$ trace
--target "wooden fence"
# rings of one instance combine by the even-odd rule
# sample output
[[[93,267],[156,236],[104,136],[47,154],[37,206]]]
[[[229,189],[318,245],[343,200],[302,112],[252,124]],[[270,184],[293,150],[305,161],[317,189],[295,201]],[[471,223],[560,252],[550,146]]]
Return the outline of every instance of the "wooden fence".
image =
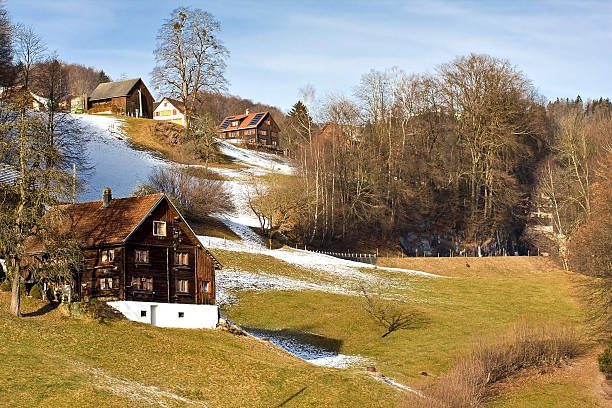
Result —
[[[377,255],[375,254],[351,253],[347,252],[347,253],[334,252],[322,251],[315,250],[310,252],[314,252],[342,259],[358,262],[370,264],[375,265],[377,261]]]

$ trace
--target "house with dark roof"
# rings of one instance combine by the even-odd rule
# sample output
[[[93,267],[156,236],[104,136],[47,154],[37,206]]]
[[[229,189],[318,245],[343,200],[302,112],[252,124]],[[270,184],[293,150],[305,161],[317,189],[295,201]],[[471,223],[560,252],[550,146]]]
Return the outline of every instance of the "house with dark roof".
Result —
[[[278,136],[280,129],[274,120],[269,111],[250,113],[247,109],[244,114],[225,117],[217,127],[217,131],[221,138],[230,139],[240,139],[244,140],[249,144],[270,146],[278,148],[279,144]]]
[[[58,234],[70,231],[81,245],[84,257],[82,268],[75,277],[74,293],[78,294],[82,300],[97,299],[107,301],[132,320],[173,327],[205,327],[197,321],[204,316],[202,310],[189,306],[200,305],[215,305],[215,270],[222,268],[212,254],[204,248],[196,235],[170,200],[162,193],[136,197],[113,199],[110,188],[105,188],[102,200],[55,207],[65,219]],[[30,256],[42,258],[46,255],[44,245],[35,239],[27,243],[27,251]],[[216,319],[216,305],[210,320]]]
[[[185,126],[185,107],[183,103],[175,99],[165,97],[161,101],[154,104],[153,117],[156,120],[169,122]]]
[[[88,97],[87,109],[94,113],[111,112],[115,112],[130,116],[148,118],[152,118],[154,99],[142,80],[139,78],[104,83],[100,83]]]

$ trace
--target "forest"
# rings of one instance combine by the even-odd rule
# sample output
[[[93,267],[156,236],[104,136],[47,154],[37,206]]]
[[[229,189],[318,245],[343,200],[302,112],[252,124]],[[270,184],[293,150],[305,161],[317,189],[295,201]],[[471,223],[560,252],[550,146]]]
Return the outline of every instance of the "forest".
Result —
[[[547,102],[534,85],[522,72],[507,61],[489,56],[471,54],[438,66],[434,75],[407,74],[396,68],[365,73],[351,96],[332,96],[310,106],[299,100],[288,114],[283,131],[285,145],[298,170],[299,185],[280,182],[270,188],[268,201],[279,202],[284,198],[291,202],[266,209],[280,221],[275,227],[310,245],[347,248],[371,248],[384,242],[395,245],[400,241],[407,254],[510,254],[547,253],[560,256],[567,267],[567,245],[572,234],[593,217],[596,185],[609,175],[609,158],[612,151],[612,105],[609,99],[582,101],[580,97]]]

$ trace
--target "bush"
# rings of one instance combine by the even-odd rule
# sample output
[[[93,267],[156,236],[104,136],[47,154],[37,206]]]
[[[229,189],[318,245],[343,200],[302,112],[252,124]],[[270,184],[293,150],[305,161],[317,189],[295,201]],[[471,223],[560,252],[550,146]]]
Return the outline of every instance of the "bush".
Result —
[[[179,168],[165,168],[159,167],[150,176],[147,184],[139,185],[134,194],[139,195],[149,194],[153,192],[164,192],[187,218],[199,220],[212,213],[221,213],[231,211],[233,207],[231,195],[223,181],[198,178],[195,174],[193,169],[188,170]]]
[[[423,397],[411,397],[406,403],[405,407],[439,407],[458,408],[482,406],[488,394],[488,386],[528,368],[558,365],[565,360],[581,354],[585,349],[578,333],[574,328],[555,325],[531,326],[522,322],[515,325],[509,335],[481,341],[476,344],[471,355],[461,360],[450,370],[441,376],[425,393]]]
[[[11,291],[11,284],[9,280],[7,279],[0,284],[0,291],[9,292]]]
[[[612,344],[609,344],[606,348],[598,357],[599,368],[601,372],[605,374],[607,379],[612,379]]]
[[[42,293],[39,286],[38,285],[34,285],[31,289],[29,295],[33,298],[38,299],[42,299]]]

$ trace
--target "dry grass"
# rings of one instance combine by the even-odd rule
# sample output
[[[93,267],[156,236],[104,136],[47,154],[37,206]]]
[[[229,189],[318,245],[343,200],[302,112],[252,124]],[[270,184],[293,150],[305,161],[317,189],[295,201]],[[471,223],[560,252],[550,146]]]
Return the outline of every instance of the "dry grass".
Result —
[[[502,380],[515,375],[526,369],[537,367],[553,367],[582,354],[585,350],[584,342],[576,329],[570,326],[562,326],[553,324],[534,326],[523,321],[516,324],[508,336],[490,337],[477,342],[472,353],[459,361],[446,373],[441,376],[425,393],[425,398],[410,398],[405,407],[444,407],[451,408],[482,407],[490,394],[490,386]]]

